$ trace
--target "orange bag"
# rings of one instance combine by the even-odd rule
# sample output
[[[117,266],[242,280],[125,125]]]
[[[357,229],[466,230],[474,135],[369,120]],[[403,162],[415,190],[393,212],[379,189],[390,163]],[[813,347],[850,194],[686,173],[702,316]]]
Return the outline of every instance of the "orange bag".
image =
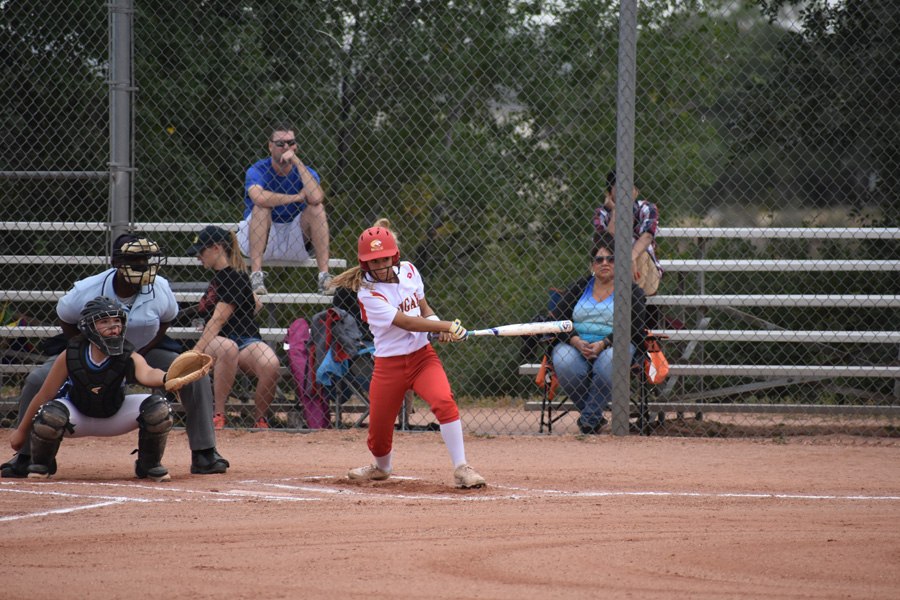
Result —
[[[656,336],[648,337],[646,344],[647,358],[645,365],[645,370],[647,381],[653,384],[659,384],[665,381],[669,371],[669,364],[657,340]]]
[[[558,379],[555,373],[555,370],[551,364],[549,364],[549,359],[545,356],[543,359],[535,381],[538,386],[542,389],[548,389],[547,394],[547,399],[551,400],[555,398],[555,394],[558,384]]]

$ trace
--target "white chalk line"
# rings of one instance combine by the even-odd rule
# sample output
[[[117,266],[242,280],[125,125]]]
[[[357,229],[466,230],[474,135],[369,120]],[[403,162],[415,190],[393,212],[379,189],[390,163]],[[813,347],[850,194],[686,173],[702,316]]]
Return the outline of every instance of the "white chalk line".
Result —
[[[229,497],[253,496],[265,499],[290,501],[315,500],[319,498],[299,498],[295,496],[276,495],[250,490],[233,490],[224,492],[213,490],[200,490],[172,487],[166,483],[154,485],[131,483],[87,482],[83,481],[79,482],[55,481],[51,482],[44,482],[37,485],[46,486],[52,485],[78,487],[99,487],[122,488],[130,490],[138,490],[167,495],[176,494],[210,496],[229,502]],[[112,496],[111,498],[117,500],[147,502],[177,502],[190,500],[185,497],[160,497],[149,499],[144,499],[133,496]],[[29,493],[39,494],[43,493],[59,495],[67,495],[75,497],[97,497],[89,494],[68,494],[64,492],[29,490]],[[254,480],[249,480],[235,483],[259,483]],[[0,492],[13,490],[7,490],[0,486]],[[234,481],[227,485],[234,485]]]
[[[73,506],[56,509],[10,515],[0,518],[0,523],[45,516],[71,513],[77,511],[101,508],[135,502],[141,503],[154,502],[181,502],[187,498],[141,498],[133,496],[100,496],[92,494],[81,494],[64,492],[53,489],[17,489],[7,485],[0,487],[0,492],[53,496],[83,499],[102,499],[103,501],[90,504]],[[239,490],[228,492],[218,492],[207,490],[192,490],[180,488],[154,487],[145,485],[80,482],[42,482],[39,487],[58,486],[112,487],[172,493],[212,495],[214,501],[235,501],[245,499],[249,496],[270,501],[316,501],[320,498],[301,498],[294,496],[273,495],[269,493],[247,490]],[[223,496],[227,498],[219,498],[215,496]],[[211,498],[200,498],[208,500]]]
[[[337,488],[332,485],[309,483],[322,480],[335,481],[335,476],[310,476],[299,478],[284,478],[274,481],[244,480],[227,483],[232,489],[226,491],[173,488],[166,484],[158,485],[53,481],[36,484],[36,489],[20,489],[14,481],[2,482],[0,492],[57,496],[65,498],[99,500],[88,504],[0,517],[0,523],[126,504],[130,502],[180,502],[193,500],[231,502],[252,499],[277,502],[313,502],[338,497],[366,498],[392,500],[420,500],[462,502],[511,501],[544,496],[554,498],[643,497],[676,498],[706,498],[764,500],[778,499],[808,501],[900,501],[900,495],[850,495],[828,494],[776,493],[634,491],[577,491],[518,487],[491,484],[484,490],[473,490],[471,495],[423,494],[398,493],[364,488],[355,489]],[[66,492],[54,488],[117,488],[151,494],[156,497],[143,498],[132,495],[103,495]],[[285,493],[277,493],[256,489],[239,489],[242,485],[272,488]],[[416,477],[391,477],[397,479],[412,481],[426,481]],[[507,490],[511,493],[484,495],[495,490]]]
[[[488,484],[487,489],[498,489],[509,490],[516,493],[503,495],[479,496],[429,494],[410,494],[371,492],[365,489],[353,490],[344,488],[336,489],[332,487],[263,482],[249,480],[242,483],[257,483],[265,486],[309,492],[336,495],[348,495],[403,499],[419,499],[468,501],[516,500],[544,495],[555,497],[587,498],[594,497],[696,497],[750,499],[836,500],[869,501],[900,501],[900,496],[841,495],[813,494],[710,492],[627,491],[575,491],[527,488]],[[334,479],[332,476],[303,477],[301,480]],[[392,479],[404,479],[414,481],[425,481],[421,478],[407,477],[392,477]]]
[[[677,492],[655,491],[571,491],[544,489],[534,489],[505,486],[493,486],[499,488],[566,497],[603,497],[626,496],[691,497],[722,498],[753,499],[785,499],[808,500],[899,501],[900,496],[891,495],[881,496],[859,495],[847,495],[768,493],[703,492]]]
[[[0,517],[0,522],[6,522],[58,514],[65,514],[77,511],[100,508],[130,502],[150,502],[150,500],[118,496],[102,496],[66,493],[54,490],[23,490],[11,488],[0,488],[0,491],[25,494],[61,496],[67,498],[92,499],[100,499],[104,501],[83,505],[73,506],[56,509]]]
[[[5,522],[52,515],[59,514],[64,514],[71,513],[76,511],[92,509],[121,504],[128,501],[126,500],[121,501],[115,500],[87,505],[70,507],[38,512],[0,517],[0,522]]]

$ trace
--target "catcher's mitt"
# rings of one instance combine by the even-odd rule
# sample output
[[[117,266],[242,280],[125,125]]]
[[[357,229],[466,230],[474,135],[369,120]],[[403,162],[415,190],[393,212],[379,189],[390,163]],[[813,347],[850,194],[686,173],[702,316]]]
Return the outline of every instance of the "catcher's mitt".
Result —
[[[165,389],[168,391],[178,390],[184,386],[208,374],[211,368],[213,360],[211,356],[207,355],[195,350],[189,350],[176,357],[171,364],[165,376]]]

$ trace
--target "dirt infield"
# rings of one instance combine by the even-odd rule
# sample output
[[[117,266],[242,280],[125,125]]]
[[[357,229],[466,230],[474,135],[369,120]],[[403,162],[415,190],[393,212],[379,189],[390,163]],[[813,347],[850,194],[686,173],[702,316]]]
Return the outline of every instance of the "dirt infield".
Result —
[[[348,468],[368,463],[364,431],[300,434],[230,431],[220,434],[219,449],[233,464],[227,475],[191,476],[185,433],[173,433],[165,461],[174,479],[165,485],[134,480],[131,466],[137,435],[64,441],[58,475],[48,482],[0,479],[0,556],[3,572],[0,598],[256,598],[647,598],[899,598],[900,586],[900,446],[897,441],[823,437],[777,441],[553,436],[467,436],[468,459],[490,483],[484,490],[459,491],[451,488],[452,470],[439,433],[399,433],[395,440],[395,477],[383,483],[352,483],[343,478]],[[2,430],[0,446],[8,449],[9,430]]]

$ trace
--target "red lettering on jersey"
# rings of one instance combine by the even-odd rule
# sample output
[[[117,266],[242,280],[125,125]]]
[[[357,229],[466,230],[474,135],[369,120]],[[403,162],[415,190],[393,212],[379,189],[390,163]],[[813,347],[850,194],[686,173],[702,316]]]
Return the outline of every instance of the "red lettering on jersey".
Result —
[[[415,308],[419,306],[418,300],[415,294],[411,297],[407,298],[403,300],[398,308],[403,312],[406,313]]]

